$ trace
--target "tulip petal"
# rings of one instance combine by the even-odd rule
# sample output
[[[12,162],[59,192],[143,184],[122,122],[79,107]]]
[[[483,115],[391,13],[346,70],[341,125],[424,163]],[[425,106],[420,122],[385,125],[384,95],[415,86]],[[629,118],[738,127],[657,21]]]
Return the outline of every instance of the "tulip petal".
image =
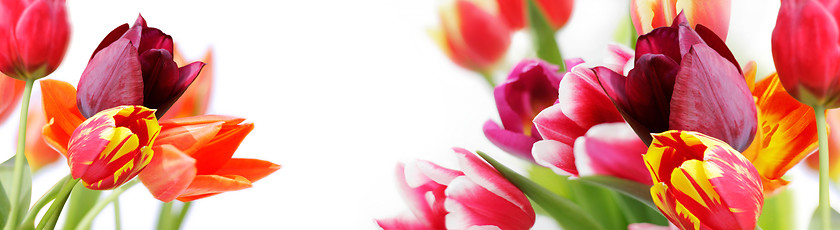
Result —
[[[67,152],[67,146],[71,135],[74,131],[85,119],[81,114],[76,105],[76,91],[74,87],[68,83],[61,81],[48,79],[40,81],[42,96],[44,113],[48,122],[43,128],[42,132],[44,136],[44,140],[54,149],[66,156]]]
[[[679,63],[682,57],[681,47],[679,43],[673,41],[678,41],[680,37],[679,29],[670,27],[660,27],[647,34],[642,35],[638,37],[635,49],[635,59],[638,60],[645,54],[662,54],[673,60],[674,62]]]
[[[164,33],[160,30],[156,28],[143,28],[140,42],[138,48],[138,53],[144,53],[149,50],[154,49],[162,49],[168,51],[171,55],[174,51],[173,47],[174,45],[171,36]]]
[[[503,129],[497,124],[491,120],[488,120],[483,127],[483,131],[486,138],[504,151],[524,159],[531,161],[533,161],[533,158],[531,154],[531,149],[534,143],[538,141],[539,139],[519,133],[514,132]]]
[[[613,71],[619,73],[626,74],[627,72],[625,70],[628,65],[632,65],[632,61],[634,61],[634,50],[619,44],[608,44],[607,47],[607,55],[604,66]]]
[[[725,34],[723,38],[717,36],[712,30],[705,26],[698,24],[695,29],[695,32],[702,38],[705,43],[723,57],[735,65],[739,72],[743,72],[741,68],[734,56],[730,50],[726,45],[723,39],[725,39]],[[693,1],[696,2],[704,2],[702,1]]]
[[[0,124],[8,118],[15,109],[19,102],[23,92],[25,86],[25,82],[20,80],[15,79],[4,75],[0,72]]]
[[[186,117],[201,115],[205,114],[210,103],[211,92],[213,87],[213,68],[206,69],[202,68],[202,70],[195,79],[193,83],[187,89],[184,93],[169,109],[162,119]],[[212,51],[208,51],[202,61],[212,67],[213,59]],[[178,65],[186,65],[186,62],[178,56],[176,52],[173,58]]]
[[[45,142],[41,132],[46,123],[44,112],[40,108],[34,107],[30,107],[27,120],[26,143],[25,154],[27,159],[27,163],[34,173],[44,166],[52,163],[58,161],[61,155],[59,152],[53,149]]]
[[[709,176],[711,185],[719,195],[726,207],[726,214],[731,214],[736,221],[740,224],[741,229],[749,230],[754,228],[763,206],[764,196],[762,192],[763,188],[759,174],[749,161],[738,153],[730,150],[725,149],[719,146],[715,146],[707,151],[704,159]]]
[[[143,105],[143,91],[144,85],[140,62],[138,58],[137,50],[132,46],[129,40],[121,38],[99,52],[94,57],[88,64],[79,81],[77,96],[77,102],[82,115],[89,117],[102,110],[122,105]]]
[[[58,26],[53,23],[61,23],[60,18],[64,18],[64,23],[66,23],[66,15],[65,11],[52,9],[57,7],[46,1],[36,1],[31,3],[16,22],[15,35],[16,39],[22,39],[33,38],[25,41],[18,41],[17,54],[18,54],[23,66],[27,67],[26,72],[34,75],[39,78],[45,76],[53,71],[59,64],[69,43],[56,41],[68,41],[69,37],[69,33],[67,29],[69,25]],[[59,50],[58,60],[52,60],[52,70],[47,63],[52,58],[52,53]]]
[[[281,166],[270,162],[256,159],[232,158],[215,173],[219,175],[236,175],[244,177],[250,181],[255,182],[271,174],[280,169]]]
[[[172,123],[161,123],[162,129],[161,133],[156,140],[156,145],[172,145],[187,154],[191,154],[197,151],[211,141],[221,129],[224,122],[218,120],[218,122],[198,124],[182,125],[169,125]]]
[[[414,216],[410,213],[405,213],[397,217],[384,219],[377,219],[375,220],[377,224],[380,227],[385,230],[427,230],[431,228],[421,222]]]
[[[231,157],[242,141],[254,127],[253,123],[242,123],[244,124],[224,125],[214,139],[204,145],[205,146],[191,155],[191,156],[197,160],[198,175],[212,174],[226,163]]]
[[[486,199],[489,197],[495,197],[499,195],[478,184],[465,176],[455,178],[446,190],[445,208],[449,212],[446,216],[446,229],[467,229],[473,226],[493,226],[499,229],[530,229],[536,219],[533,212],[529,213],[521,209],[514,203],[512,203],[505,199]]]
[[[535,215],[529,201],[520,190],[503,177],[496,170],[472,153],[462,148],[453,148],[458,159],[460,167],[467,178],[472,182],[486,189],[497,196],[502,198],[515,205],[524,213],[530,212],[530,222],[533,223]]]
[[[145,186],[155,198],[164,202],[170,202],[176,198],[185,191],[192,182],[196,175],[195,160],[172,145],[164,145],[160,146],[154,146],[153,150],[155,154],[151,161],[144,170],[140,172],[138,176]]]
[[[90,58],[91,59],[101,50],[116,41],[124,35],[129,29],[129,25],[126,23],[119,26],[110,32],[106,36],[101,42],[92,54]]]
[[[714,28],[714,33],[723,40],[725,40],[727,36],[729,28],[731,3],[730,0],[681,0],[676,3],[676,9],[682,9],[690,20],[692,25],[696,25],[695,29],[701,26],[710,28]]]
[[[177,199],[178,201],[187,202],[206,197],[218,194],[223,192],[234,191],[250,188],[252,186],[251,182],[242,176],[230,175],[197,175],[189,186]]]
[[[427,173],[436,174],[443,172],[443,174],[449,174],[449,171],[455,171],[440,167],[432,163],[423,161],[419,161],[412,164],[405,165],[399,164],[397,170],[398,188],[403,199],[407,204],[416,220],[427,228],[438,229],[442,229],[446,226],[444,217],[446,213],[444,207],[445,193],[446,185],[431,179]],[[441,168],[442,171],[436,170]],[[446,182],[448,184],[451,179]]]
[[[746,149],[752,141],[756,131],[756,109],[743,77],[729,61],[717,54],[714,50],[703,44],[693,45],[690,52],[685,57],[677,77],[670,103],[671,110],[668,129],[697,131],[722,140],[737,150],[742,151]]]
[[[577,176],[579,173],[576,166],[575,158],[572,146],[558,141],[550,140],[542,140],[535,143],[532,152],[536,163],[545,167],[552,169],[556,174],[561,175]]]
[[[630,126],[627,123],[622,122],[618,123],[605,123],[594,126],[588,131],[585,136],[579,137],[574,144],[574,161],[580,176],[593,175],[608,175],[639,182],[648,185],[652,185],[651,177],[645,166],[642,155],[646,153],[648,148],[637,136]]]
[[[153,49],[142,53],[139,57],[143,78],[144,87],[143,98],[143,105],[157,109],[158,118],[169,108],[161,106],[169,102],[174,95],[184,93],[178,87],[179,76],[177,64],[172,59],[171,53],[162,49]]]

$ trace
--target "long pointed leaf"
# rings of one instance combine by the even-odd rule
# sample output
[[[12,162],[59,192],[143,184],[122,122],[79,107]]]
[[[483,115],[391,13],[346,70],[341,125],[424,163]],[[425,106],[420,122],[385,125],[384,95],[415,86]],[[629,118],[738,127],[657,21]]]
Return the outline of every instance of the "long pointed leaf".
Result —
[[[513,171],[482,152],[478,151],[476,153],[489,163],[507,179],[534,201],[561,225],[565,229],[579,229],[602,230],[604,229],[593,217],[587,214],[577,205],[573,202],[567,199],[557,195],[527,178]]]
[[[559,66],[559,72],[566,72],[566,67],[557,42],[555,38],[555,31],[552,29],[543,13],[534,0],[527,0],[527,10],[529,26],[529,31],[531,35],[536,53],[538,58]]]
[[[613,177],[605,176],[588,176],[579,178],[580,181],[596,185],[615,190],[638,200],[656,210],[657,208],[652,199],[650,192],[650,186],[633,181]]]
[[[102,192],[99,190],[93,190],[85,188],[80,182],[73,189],[71,193],[68,206],[63,229],[68,230],[76,229],[78,224],[88,211],[92,208],[95,203],[94,201],[98,200]]]
[[[0,226],[5,226],[8,216],[11,202],[6,194],[8,194],[12,189],[12,185],[14,166],[15,156],[0,164],[0,186],[3,190],[2,201],[0,201],[0,214],[2,218]],[[22,182],[21,186],[20,199],[18,202],[18,207],[21,207],[16,222],[20,223],[26,215],[31,201],[31,181],[32,183],[30,167],[24,158],[24,166]]]

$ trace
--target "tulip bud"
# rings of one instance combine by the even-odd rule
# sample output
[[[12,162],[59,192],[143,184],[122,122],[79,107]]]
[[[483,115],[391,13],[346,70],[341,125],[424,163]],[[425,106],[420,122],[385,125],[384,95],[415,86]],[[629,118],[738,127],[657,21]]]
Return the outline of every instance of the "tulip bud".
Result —
[[[689,23],[693,28],[700,24],[710,29],[724,41],[727,37],[729,26],[731,4],[730,0],[684,0],[680,1],[668,0],[631,0],[631,19],[638,34],[641,35],[646,34],[659,27],[663,27],[672,26],[671,21],[679,12],[684,12]]]
[[[547,19],[551,27],[555,30],[562,28],[568,21],[573,10],[574,0],[536,0],[537,4],[543,12]],[[510,28],[514,30],[518,30],[524,28],[526,20],[527,21],[525,9],[525,0],[497,0],[501,14]]]
[[[838,25],[838,1],[809,1],[782,1],[778,16],[771,40],[773,56],[777,71],[782,84],[789,94],[801,102],[810,106],[824,106],[829,109],[840,107],[840,63],[840,29]]]
[[[433,38],[450,59],[458,65],[471,70],[481,72],[487,72],[504,56],[510,44],[511,32],[506,25],[497,14],[497,4],[483,4],[484,2],[465,0],[455,0],[454,3],[445,6],[439,11],[443,28],[430,31]]]
[[[68,146],[68,162],[70,166],[71,174],[74,179],[81,179],[85,187],[96,190],[105,190],[115,188],[130,180],[152,161],[153,152],[151,147],[161,128],[154,115],[155,111],[141,106],[120,106],[99,112],[78,126],[71,136]]]
[[[60,64],[68,47],[70,34],[70,29],[64,0],[37,0],[33,1],[11,0],[0,3],[0,72],[20,80],[43,78],[53,72]]]
[[[735,229],[750,230],[755,229],[756,223],[762,209],[764,199],[761,179],[757,171],[750,162],[737,151],[724,142],[700,133],[685,131],[668,131],[653,135],[653,141],[644,159],[654,183],[651,192],[654,202],[661,212],[675,225],[681,229],[715,229]]]
[[[172,38],[158,29],[147,26],[145,21],[140,15],[134,25],[129,28],[127,24],[118,27],[105,37],[93,54],[79,81],[77,95],[78,107],[84,117],[89,117],[102,110],[121,105],[141,105],[156,110],[156,116],[161,118],[195,79],[205,64],[201,62],[195,62],[179,68],[173,60],[173,45]]]

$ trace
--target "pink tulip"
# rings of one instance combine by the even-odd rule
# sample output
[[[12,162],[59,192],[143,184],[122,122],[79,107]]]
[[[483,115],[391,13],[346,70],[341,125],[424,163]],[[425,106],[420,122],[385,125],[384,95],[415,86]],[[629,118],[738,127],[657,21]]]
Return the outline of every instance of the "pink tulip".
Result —
[[[53,72],[60,64],[68,47],[70,34],[70,29],[64,0],[1,0],[0,5],[0,72],[20,80],[43,78]]]
[[[378,225],[384,229],[469,229],[477,227],[486,227],[498,229],[530,229],[535,221],[535,214],[528,200],[524,194],[499,174],[496,170],[469,151],[455,147],[455,153],[462,171],[448,169],[426,161],[418,161],[405,165],[399,165],[397,169],[398,185],[404,199],[409,206],[411,212],[395,218],[377,220]]]

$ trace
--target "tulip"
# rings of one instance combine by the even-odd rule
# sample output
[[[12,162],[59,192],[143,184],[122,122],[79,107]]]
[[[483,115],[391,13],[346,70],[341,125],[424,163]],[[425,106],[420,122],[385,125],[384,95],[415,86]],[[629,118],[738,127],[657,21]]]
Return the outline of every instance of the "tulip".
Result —
[[[82,123],[73,133],[68,144],[68,162],[70,166],[71,176],[75,179],[81,179],[85,187],[95,190],[104,190],[116,188],[132,179],[151,162],[154,153],[151,147],[161,128],[154,115],[155,111],[141,106],[120,106],[99,112]]]
[[[630,70],[627,77],[604,67],[596,67],[595,71],[604,90],[627,121],[645,143],[650,143],[651,139],[650,133],[657,133],[669,130],[688,130],[701,132],[724,141],[739,151],[743,151],[751,144],[756,132],[757,122],[756,108],[738,64],[722,40],[702,25],[698,25],[696,31],[689,27],[684,16],[679,14],[671,27],[660,27],[647,34],[640,36],[637,43],[634,68]]]
[[[528,200],[523,193],[503,177],[496,170],[469,151],[459,148],[454,148],[462,171],[448,169],[426,161],[417,161],[404,166],[399,164],[397,169],[398,185],[404,199],[411,209],[411,213],[394,218],[377,220],[378,225],[384,229],[471,229],[478,228],[501,229],[530,229],[535,221],[535,214]]]
[[[550,106],[557,100],[558,86],[562,77],[562,73],[557,73],[558,67],[539,60],[523,60],[512,71],[505,82],[495,87],[494,92],[496,103],[504,129],[490,119],[485,123],[483,129],[485,135],[492,143],[509,153],[527,160],[533,161],[531,150],[533,143],[542,139],[535,129],[532,121],[537,113]],[[576,60],[567,60],[566,66],[572,67],[583,61],[578,59]]]
[[[79,81],[77,98],[79,109],[84,117],[89,117],[101,110],[120,105],[142,105],[153,109],[157,109],[156,116],[161,117],[184,92],[197,76],[204,65],[202,62],[195,62],[179,68],[173,60],[173,45],[172,38],[158,29],[147,26],[143,17],[139,16],[133,26],[129,28],[127,24],[119,26],[106,36],[94,52]]]
[[[64,0],[7,0],[0,3],[0,72],[18,80],[37,79],[47,76],[60,65],[69,44],[70,32],[70,25],[68,19]]]
[[[184,93],[172,106],[162,119],[175,118],[180,118],[206,114],[210,102],[210,98],[213,85],[213,68],[203,68],[189,88]],[[201,61],[208,64],[212,64],[213,54],[209,50]],[[173,59],[179,65],[185,65],[187,62],[176,52]]]
[[[676,15],[681,12],[685,13],[689,24],[694,28],[699,24],[711,29],[715,34],[724,40],[726,39],[729,27],[731,5],[730,0],[682,0],[678,1],[674,0],[631,0],[630,6],[631,10],[631,19],[638,34],[641,35],[646,34],[659,27],[665,27],[672,26],[671,20]]]
[[[838,1],[791,0],[782,2],[771,41],[774,61],[782,84],[790,95],[805,104],[811,106],[823,106],[828,109],[840,107],[840,61],[840,29],[838,25]]]
[[[547,19],[551,27],[555,30],[562,28],[568,21],[571,15],[574,3],[574,0],[536,0],[537,4],[543,12]],[[525,0],[497,0],[500,10],[501,15],[509,27],[514,30],[522,29],[527,21],[525,7]]]
[[[533,121],[543,140],[534,143],[532,152],[536,163],[551,169],[557,174],[575,176],[594,174],[609,175],[650,184],[645,171],[641,156],[647,148],[624,121],[618,111],[602,90],[592,70],[578,65],[561,80],[559,87],[558,102],[550,107],[541,111]]]
[[[755,102],[758,109],[758,115],[759,127],[755,138],[752,144],[743,154],[756,168],[763,182],[765,194],[773,194],[789,182],[781,178],[790,169],[804,158],[817,150],[817,141],[815,117],[813,108],[800,103],[785,92],[776,74],[774,74],[765,78],[756,84],[752,95],[756,98]]]
[[[46,125],[45,115],[42,109],[35,107],[37,108],[31,108],[28,114],[26,129],[25,155],[32,172],[36,172],[43,167],[59,160],[61,154],[49,146],[42,137],[41,129]]]
[[[644,159],[654,183],[651,192],[654,202],[661,212],[675,225],[681,229],[737,229],[750,230],[755,229],[757,220],[761,212],[764,200],[760,175],[750,162],[737,151],[724,142],[701,133],[686,131],[668,131],[653,135],[653,141]]]
[[[193,117],[169,119],[161,121],[162,132],[156,141],[154,149],[158,155],[140,175],[139,177],[154,197],[164,202],[169,202],[176,199],[183,202],[191,201],[229,191],[235,191],[251,187],[252,183],[265,177],[278,170],[280,166],[267,161],[232,157],[241,142],[254,127],[253,123],[244,122],[245,119],[232,117],[206,115]]]
[[[511,31],[502,19],[498,17],[496,4],[483,4],[477,1],[465,0],[456,0],[451,4],[444,6],[440,11],[441,29],[434,29],[430,31],[433,38],[448,57],[456,64],[464,68],[478,72],[487,73],[505,54],[510,44]]]
[[[0,124],[7,119],[14,110],[19,103],[24,90],[25,82],[3,76],[0,72]]]

